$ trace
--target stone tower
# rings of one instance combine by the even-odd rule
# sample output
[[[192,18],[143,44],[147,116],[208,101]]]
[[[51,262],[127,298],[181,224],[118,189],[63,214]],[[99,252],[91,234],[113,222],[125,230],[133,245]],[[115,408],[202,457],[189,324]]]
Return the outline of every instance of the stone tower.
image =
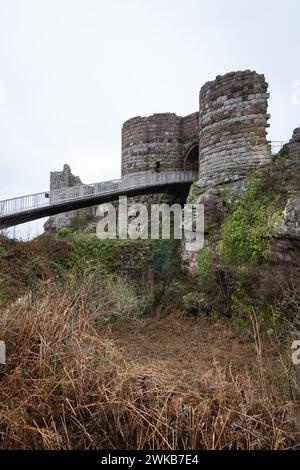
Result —
[[[199,134],[199,176],[198,187],[202,188],[214,184],[222,184],[244,178],[248,172],[259,165],[270,162],[271,157],[266,136],[269,116],[267,110],[269,94],[267,92],[268,86],[263,75],[248,70],[246,71],[229,73],[223,76],[218,76],[215,81],[207,82],[200,91]]]
[[[136,117],[124,122],[122,130],[122,178],[132,174],[157,171],[165,172],[172,171],[194,171],[198,171],[199,119],[199,113],[197,112],[185,117],[180,117],[172,113],[157,114],[147,117]]]

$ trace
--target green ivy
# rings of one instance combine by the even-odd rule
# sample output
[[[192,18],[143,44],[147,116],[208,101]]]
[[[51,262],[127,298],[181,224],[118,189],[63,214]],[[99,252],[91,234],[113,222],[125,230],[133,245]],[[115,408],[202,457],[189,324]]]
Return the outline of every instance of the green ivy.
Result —
[[[270,188],[261,188],[256,177],[252,176],[249,181],[245,192],[234,211],[224,223],[221,229],[221,254],[226,264],[233,264],[237,265],[244,262],[252,261],[256,263],[266,261],[271,244],[272,239],[274,222],[277,215],[272,205],[275,195],[274,189]]]

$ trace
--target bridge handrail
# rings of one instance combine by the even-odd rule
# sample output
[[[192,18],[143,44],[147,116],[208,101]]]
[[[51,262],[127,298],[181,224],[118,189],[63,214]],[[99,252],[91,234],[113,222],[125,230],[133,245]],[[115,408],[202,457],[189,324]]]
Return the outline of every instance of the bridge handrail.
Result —
[[[171,183],[192,182],[197,179],[198,173],[187,171],[176,171],[178,172],[144,173],[131,175],[127,175],[121,179],[118,179],[95,183],[76,186],[37,193],[32,194],[0,201],[0,217],[17,213],[25,212],[34,209],[57,205],[81,199],[92,197],[103,194],[113,194],[122,191],[130,190],[143,187],[149,187]]]

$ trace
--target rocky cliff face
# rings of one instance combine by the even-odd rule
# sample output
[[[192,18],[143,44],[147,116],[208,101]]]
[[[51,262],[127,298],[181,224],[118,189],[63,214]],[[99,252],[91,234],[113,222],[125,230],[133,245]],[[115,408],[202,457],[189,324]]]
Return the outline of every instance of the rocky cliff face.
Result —
[[[291,263],[296,265],[300,265],[300,180],[299,176],[300,172],[300,127],[294,130],[293,135],[289,143],[289,155],[286,159],[282,174],[285,175],[284,182],[281,186],[280,191],[285,195],[283,208],[280,221],[276,224],[275,231],[277,236],[274,244],[273,255],[282,262]]]

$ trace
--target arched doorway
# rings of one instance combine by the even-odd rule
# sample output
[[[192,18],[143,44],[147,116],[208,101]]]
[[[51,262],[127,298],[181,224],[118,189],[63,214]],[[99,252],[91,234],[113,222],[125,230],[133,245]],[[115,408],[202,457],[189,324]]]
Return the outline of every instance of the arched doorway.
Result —
[[[188,171],[199,172],[199,146],[197,143],[193,143],[187,150],[185,153],[183,160],[183,169],[184,171]]]

